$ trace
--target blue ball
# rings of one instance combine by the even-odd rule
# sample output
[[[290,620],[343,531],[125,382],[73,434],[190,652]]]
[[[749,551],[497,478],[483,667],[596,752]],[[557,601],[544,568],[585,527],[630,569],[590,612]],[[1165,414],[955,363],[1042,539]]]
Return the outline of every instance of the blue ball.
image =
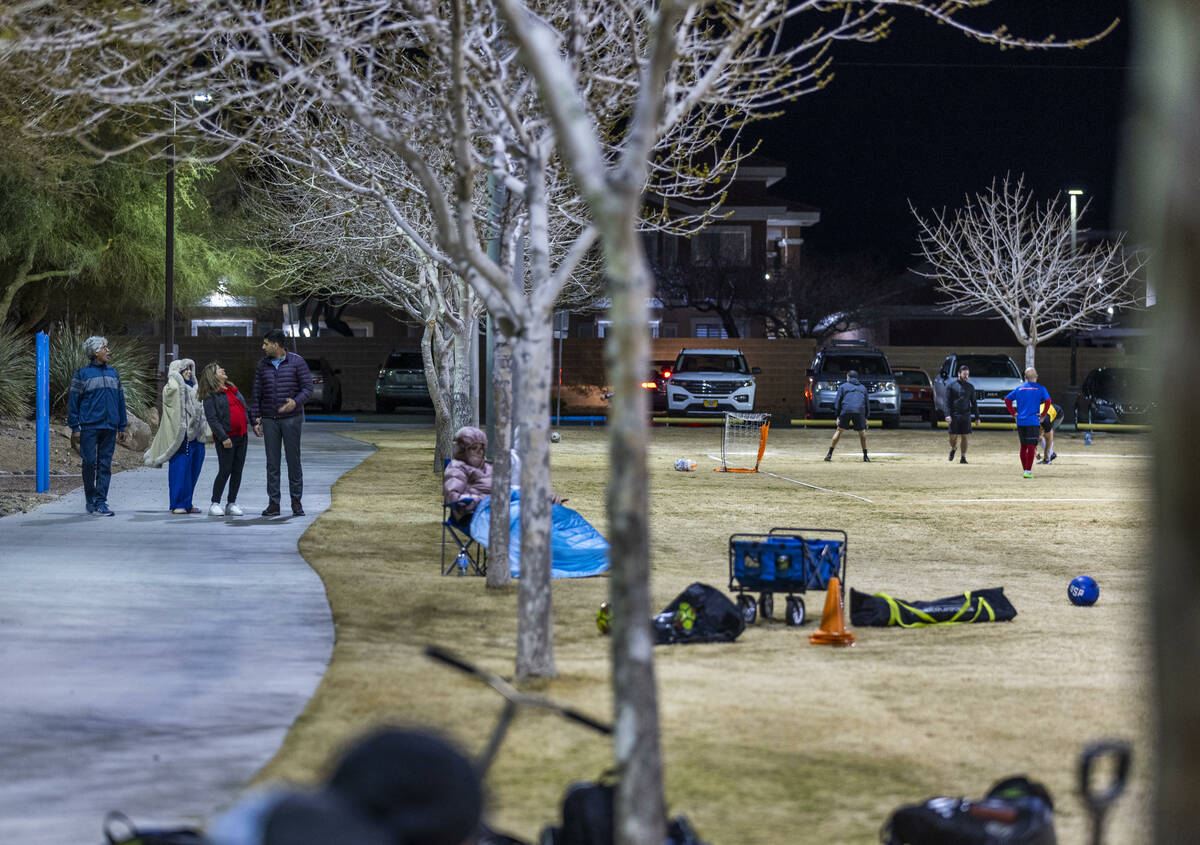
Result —
[[[1078,606],[1091,606],[1097,601],[1099,594],[1099,587],[1094,579],[1082,574],[1071,581],[1068,588],[1068,596],[1071,602]]]

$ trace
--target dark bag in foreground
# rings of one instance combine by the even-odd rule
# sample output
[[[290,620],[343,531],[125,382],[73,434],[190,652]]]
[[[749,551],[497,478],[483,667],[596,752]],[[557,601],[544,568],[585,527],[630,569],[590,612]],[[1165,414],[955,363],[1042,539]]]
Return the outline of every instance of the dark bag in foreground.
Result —
[[[745,621],[739,609],[725,594],[713,587],[696,581],[678,595],[654,620],[656,644],[702,643],[709,642],[732,642],[744,631]]]
[[[209,841],[199,831],[189,828],[149,829],[138,829],[126,815],[118,811],[110,811],[103,820],[102,829],[107,845],[210,845]]]
[[[1003,588],[988,588],[930,601],[908,601],[894,598],[884,593],[868,594],[850,589],[850,615],[852,625],[860,627],[875,626],[923,627],[931,625],[1005,621],[1010,621],[1017,615],[1017,611],[1004,595]]]
[[[573,783],[567,790],[562,807],[562,826],[547,826],[541,833],[539,845],[611,845],[614,841],[614,785],[606,782]],[[669,821],[667,836],[662,845],[707,845],[698,838],[685,816],[677,816]]]
[[[1020,775],[997,782],[983,800],[948,797],[932,798],[921,804],[902,807],[895,811],[885,824],[880,835],[882,845],[1057,845],[1053,824],[1053,803],[1045,787]]]

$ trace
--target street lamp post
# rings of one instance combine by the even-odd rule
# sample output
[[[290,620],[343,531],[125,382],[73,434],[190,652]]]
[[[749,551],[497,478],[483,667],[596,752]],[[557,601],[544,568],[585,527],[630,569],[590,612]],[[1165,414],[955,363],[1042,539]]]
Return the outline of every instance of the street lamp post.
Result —
[[[1083,189],[1071,188],[1068,192],[1070,204],[1070,223],[1072,256],[1077,252],[1077,240],[1078,198],[1083,195]],[[1069,381],[1069,393],[1072,399],[1078,391],[1077,372],[1077,347],[1078,333],[1074,331],[1071,333],[1070,354]]]
[[[1084,194],[1083,189],[1073,188],[1068,190],[1068,194],[1070,199],[1070,214],[1071,242],[1072,252],[1077,251],[1077,202],[1079,197]]]

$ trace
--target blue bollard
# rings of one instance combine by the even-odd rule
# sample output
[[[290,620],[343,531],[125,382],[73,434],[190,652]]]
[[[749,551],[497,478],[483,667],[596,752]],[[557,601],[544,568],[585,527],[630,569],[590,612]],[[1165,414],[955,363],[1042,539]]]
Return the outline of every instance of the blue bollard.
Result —
[[[1085,445],[1089,446],[1092,445],[1092,433],[1089,431],[1085,433]]]
[[[38,332],[36,336],[36,432],[35,473],[36,489],[38,493],[47,493],[49,488],[49,336],[44,332]]]

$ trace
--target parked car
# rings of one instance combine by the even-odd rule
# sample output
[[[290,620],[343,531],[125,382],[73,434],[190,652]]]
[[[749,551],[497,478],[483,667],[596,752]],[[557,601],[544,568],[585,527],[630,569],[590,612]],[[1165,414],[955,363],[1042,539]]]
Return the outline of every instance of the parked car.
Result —
[[[924,420],[936,424],[938,419],[934,405],[932,383],[927,373],[921,368],[909,366],[893,366],[892,371],[900,393],[901,403],[901,414],[916,414]]]
[[[834,340],[818,351],[807,371],[807,382],[805,391],[806,413],[809,418],[833,418],[837,391],[851,369],[858,372],[860,382],[866,387],[869,395],[869,417],[880,419],[885,428],[896,428],[900,426],[901,396],[889,362],[883,351],[860,340]]]
[[[305,406],[319,406],[324,412],[336,412],[341,410],[342,404],[342,391],[339,377],[341,369],[335,369],[325,358],[306,358],[305,361],[312,373],[314,385],[312,394]]]
[[[946,357],[938,373],[933,379],[934,397],[938,418],[944,418],[946,407],[945,397],[948,384],[956,379],[960,367],[965,364],[970,370],[969,382],[976,388],[976,397],[981,420],[1010,422],[1012,418],[1008,411],[1004,401],[1005,396],[1025,381],[1011,357],[1003,353],[971,353],[966,354],[952,354]]]
[[[740,349],[695,348],[681,350],[673,365],[666,389],[669,412],[683,414],[718,414],[728,411],[752,411],[754,407],[756,384],[754,376],[762,371],[757,367],[751,368]]]
[[[422,355],[419,351],[407,350],[393,350],[379,370],[376,386],[376,413],[391,413],[400,405],[432,407],[432,403],[427,384]]]
[[[1074,408],[1074,419],[1076,423],[1152,424],[1157,403],[1147,397],[1147,391],[1152,379],[1152,373],[1144,369],[1120,367],[1100,367],[1092,370],[1083,381]]]
[[[642,382],[642,386],[650,395],[651,412],[657,414],[667,412],[667,384],[672,372],[673,362],[669,361],[655,361],[652,366],[649,376],[646,381]]]

